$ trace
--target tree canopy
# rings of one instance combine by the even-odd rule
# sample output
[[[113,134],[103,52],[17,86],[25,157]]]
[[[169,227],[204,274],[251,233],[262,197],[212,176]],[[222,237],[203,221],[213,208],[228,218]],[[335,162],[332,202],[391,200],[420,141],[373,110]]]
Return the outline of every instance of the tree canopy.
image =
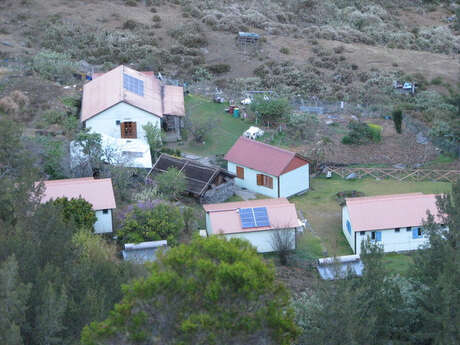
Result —
[[[104,322],[94,323],[84,329],[82,336],[82,344],[87,345],[122,343],[129,344],[291,344],[297,333],[289,303],[287,291],[275,281],[274,268],[263,261],[248,242],[237,239],[227,240],[216,237],[206,239],[196,238],[188,245],[181,245],[161,254],[157,262],[151,266],[151,276],[124,287],[124,297]]]

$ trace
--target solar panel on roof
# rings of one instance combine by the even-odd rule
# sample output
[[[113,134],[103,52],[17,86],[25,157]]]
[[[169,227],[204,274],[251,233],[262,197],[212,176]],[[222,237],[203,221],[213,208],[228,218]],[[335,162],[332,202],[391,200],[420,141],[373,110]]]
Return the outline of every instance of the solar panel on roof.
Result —
[[[244,208],[239,210],[240,219],[241,219],[242,228],[251,228],[256,227],[253,210],[252,208]]]
[[[123,88],[127,90],[141,96],[144,96],[144,82],[141,80],[131,76],[127,74],[123,74]]]
[[[269,226],[270,224],[266,207],[259,207],[257,208],[253,208],[254,217],[255,217],[256,226],[259,227]]]

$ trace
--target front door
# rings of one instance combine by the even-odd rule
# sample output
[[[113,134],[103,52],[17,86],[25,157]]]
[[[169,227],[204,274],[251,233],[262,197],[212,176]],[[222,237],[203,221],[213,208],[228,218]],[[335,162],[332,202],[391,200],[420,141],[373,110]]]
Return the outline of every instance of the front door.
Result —
[[[136,122],[123,122],[120,124],[121,132],[121,138],[129,138],[133,139],[137,138],[137,129]]]

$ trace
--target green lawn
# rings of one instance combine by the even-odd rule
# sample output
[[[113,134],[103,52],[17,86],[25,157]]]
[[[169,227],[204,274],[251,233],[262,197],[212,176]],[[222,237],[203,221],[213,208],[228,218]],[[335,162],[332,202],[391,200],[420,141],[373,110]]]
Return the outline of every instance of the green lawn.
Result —
[[[300,196],[294,197],[290,199],[309,221],[315,232],[319,237],[323,248],[327,250],[328,256],[338,255],[346,255],[353,254],[341,230],[341,208],[336,200],[335,193],[347,190],[357,190],[369,196],[375,195],[417,192],[430,193],[443,193],[451,191],[451,184],[440,182],[401,182],[393,180],[381,180],[379,181],[372,179],[347,180],[335,177],[331,179],[317,178],[311,180],[311,189],[307,194]],[[311,245],[299,245],[299,250],[310,250]],[[311,243],[311,238],[302,239],[302,234],[299,243]],[[304,255],[309,255],[312,253],[308,253]]]
[[[187,116],[190,116],[191,121],[205,121],[214,123],[214,127],[210,132],[209,137],[204,144],[195,143],[189,134],[189,140],[183,145],[177,147],[182,151],[205,156],[214,155],[225,154],[243,132],[249,128],[250,124],[240,119],[236,119],[224,111],[228,104],[219,104],[202,97],[194,95],[189,95],[185,97],[185,106],[187,110]]]
[[[393,253],[389,253],[384,255],[383,261],[386,267],[390,272],[405,275],[408,273],[410,266],[413,262],[413,258],[410,255],[406,254]]]

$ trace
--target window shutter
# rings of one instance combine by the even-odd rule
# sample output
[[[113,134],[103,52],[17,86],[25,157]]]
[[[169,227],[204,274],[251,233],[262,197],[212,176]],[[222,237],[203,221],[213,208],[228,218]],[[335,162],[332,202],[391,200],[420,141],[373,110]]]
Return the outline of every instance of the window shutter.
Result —
[[[263,175],[261,174],[257,174],[257,185],[263,185]]]
[[[273,189],[273,178],[268,176],[267,177],[267,182],[266,186],[272,189]]]
[[[237,178],[244,179],[244,168],[240,167],[237,166],[236,168]]]
[[[131,138],[137,138],[137,124],[136,122],[132,122],[132,134]]]
[[[416,227],[412,228],[412,237],[413,239],[417,239],[418,237],[418,229],[419,228]]]
[[[383,232],[379,231],[377,232],[376,233],[376,241],[381,241],[382,239],[382,233]]]

